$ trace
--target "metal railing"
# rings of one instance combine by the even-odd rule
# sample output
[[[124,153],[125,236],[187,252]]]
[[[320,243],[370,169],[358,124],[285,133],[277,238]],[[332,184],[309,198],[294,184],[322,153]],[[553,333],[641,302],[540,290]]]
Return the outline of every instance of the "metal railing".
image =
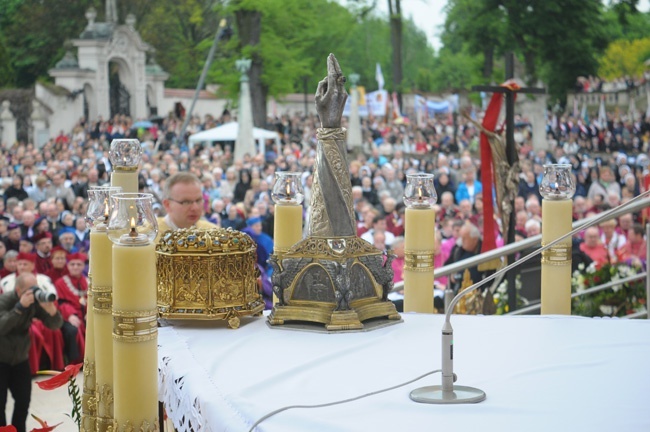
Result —
[[[591,287],[580,292],[572,293],[571,298],[576,298],[581,296],[595,293],[619,285],[635,281],[639,279],[646,278],[648,274],[646,271],[632,276],[614,281],[607,282],[607,283]],[[520,315],[537,310],[541,308],[541,302],[539,302],[507,313],[504,315]],[[642,316],[648,312],[646,311],[642,312],[639,312]]]
[[[540,234],[509,245],[506,245],[488,252],[477,255],[458,262],[447,265],[435,270],[435,276],[440,277],[452,275],[483,263],[493,261],[530,248],[535,248],[541,245],[541,234]],[[598,223],[613,219],[625,214],[637,212],[650,206],[650,191],[646,191],[630,201],[604,213],[574,222],[572,226],[572,233],[580,228],[585,229]],[[646,277],[646,309],[650,298],[650,271],[635,275],[634,280]],[[582,292],[573,294],[571,298],[602,290],[621,283],[620,280],[603,288],[596,286]],[[647,259],[650,259],[650,222],[646,227],[646,233]],[[539,248],[528,256],[512,264],[520,264],[540,253]],[[393,291],[403,289],[404,283],[402,281],[394,284]],[[526,311],[538,309],[542,306],[537,304],[526,307],[531,309]],[[633,315],[647,316],[650,320],[650,315],[646,311]],[[514,314],[524,308],[509,313]]]

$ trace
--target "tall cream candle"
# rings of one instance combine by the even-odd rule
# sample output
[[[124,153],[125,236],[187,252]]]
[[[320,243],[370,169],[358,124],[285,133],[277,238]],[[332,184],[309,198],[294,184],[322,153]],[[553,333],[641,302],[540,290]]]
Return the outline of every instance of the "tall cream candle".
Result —
[[[130,424],[135,430],[153,431],[157,429],[158,418],[157,363],[157,302],[155,257],[154,246],[151,242],[143,245],[133,245],[113,244],[113,281],[114,285],[113,312],[113,362],[115,370],[115,405],[114,414],[116,426],[120,430]]]
[[[567,238],[546,251],[542,252],[541,279],[541,314],[556,314],[571,315],[571,288],[572,238]],[[542,246],[547,244],[572,230],[572,199],[554,200],[542,199]]]
[[[96,417],[97,413],[96,392],[95,360],[94,337],[94,316],[93,303],[92,280],[92,274],[89,274],[90,283],[87,298],[85,346],[84,358],[83,375],[82,418],[81,431],[86,432],[91,432],[96,430]]]
[[[299,242],[302,238],[302,219],[303,209],[301,204],[276,204],[274,212],[274,254],[280,256],[295,244]],[[275,293],[273,293],[273,304],[278,303],[278,299]]]
[[[302,239],[302,221],[303,209],[301,204],[290,205],[276,204],[274,214],[274,254],[282,254]]]
[[[121,170],[117,168],[111,173],[111,186],[116,187],[122,187],[122,191],[125,193],[138,193],[138,174],[137,170]]]
[[[404,312],[434,313],[434,280],[433,255],[435,240],[435,211],[430,208],[406,208],[405,213],[405,238],[404,299]]]
[[[113,413],[113,353],[111,308],[112,300],[112,243],[109,239],[105,229],[93,229],[90,234],[91,253],[90,270],[93,278],[92,282],[93,296],[93,311],[95,366],[96,379],[98,431],[105,431],[112,425]]]

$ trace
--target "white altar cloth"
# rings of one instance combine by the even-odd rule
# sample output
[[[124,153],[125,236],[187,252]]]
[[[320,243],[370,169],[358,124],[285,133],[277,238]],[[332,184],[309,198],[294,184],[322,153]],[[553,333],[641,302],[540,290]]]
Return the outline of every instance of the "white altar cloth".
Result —
[[[302,432],[428,431],[612,431],[650,431],[650,321],[547,316],[543,317],[453,316],[455,372],[458,377],[457,384],[476,387],[486,392],[487,398],[483,403],[464,405],[430,405],[411,402],[409,392],[418,387],[440,384],[440,374],[435,374],[401,388],[346,404],[316,409],[291,409],[265,420],[255,431]],[[364,333],[322,334],[267,328],[266,317],[244,319],[238,330],[227,329],[223,322],[178,322],[159,329],[159,396],[179,431],[247,431],[257,419],[276,409],[293,404],[319,404],[348,398],[396,385],[441,367],[441,329],[444,318],[440,315],[402,314],[404,323]]]

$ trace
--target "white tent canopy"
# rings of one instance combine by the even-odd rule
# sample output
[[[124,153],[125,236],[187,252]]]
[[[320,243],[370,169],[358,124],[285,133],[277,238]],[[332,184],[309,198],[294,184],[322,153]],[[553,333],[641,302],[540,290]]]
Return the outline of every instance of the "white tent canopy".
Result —
[[[190,136],[188,142],[190,149],[195,143],[204,142],[217,142],[230,141],[235,142],[237,138],[239,126],[237,122],[230,122],[212,129],[207,130],[196,133]],[[253,137],[258,143],[258,150],[263,152],[265,140],[272,139],[276,141],[276,144],[279,144],[279,136],[277,132],[267,130],[258,128],[253,128]]]

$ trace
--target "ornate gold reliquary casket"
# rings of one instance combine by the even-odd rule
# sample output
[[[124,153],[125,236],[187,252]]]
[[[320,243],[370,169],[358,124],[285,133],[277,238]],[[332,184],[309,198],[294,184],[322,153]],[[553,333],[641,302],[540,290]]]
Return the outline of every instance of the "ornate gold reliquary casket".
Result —
[[[237,328],[240,321],[239,317],[258,314],[264,309],[264,303],[259,291],[257,281],[259,273],[256,267],[256,245],[247,234],[231,229],[213,228],[215,229],[183,229],[165,232],[156,246],[156,253],[158,304],[159,315],[163,318],[209,320],[228,320],[230,327]]]

